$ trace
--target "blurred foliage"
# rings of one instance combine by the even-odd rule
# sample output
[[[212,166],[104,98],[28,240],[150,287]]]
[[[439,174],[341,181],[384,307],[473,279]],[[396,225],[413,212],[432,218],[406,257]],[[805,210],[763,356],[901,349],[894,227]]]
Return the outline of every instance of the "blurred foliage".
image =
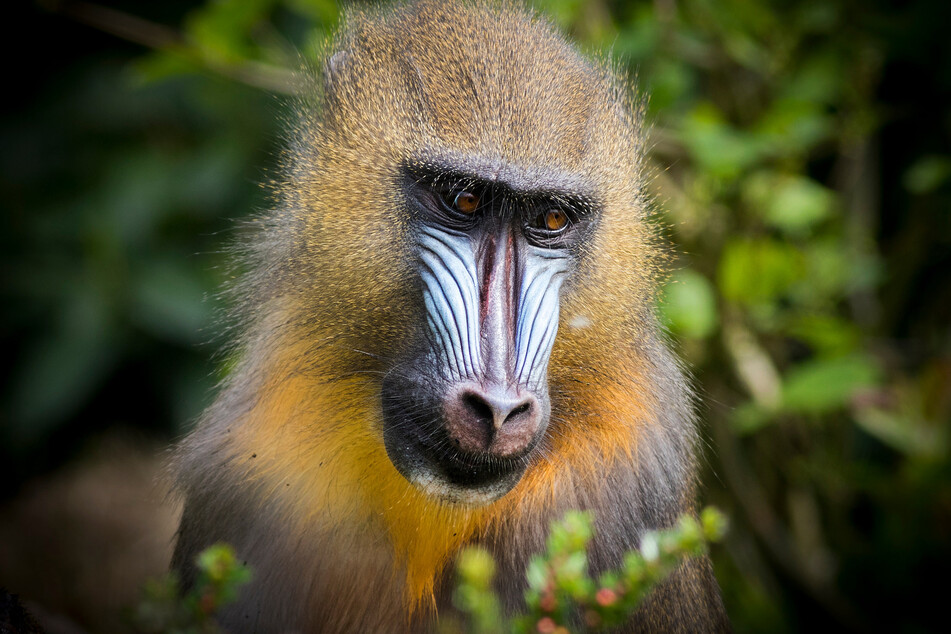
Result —
[[[526,613],[507,618],[502,615],[501,602],[492,585],[496,565],[490,553],[478,547],[471,547],[461,552],[457,560],[458,583],[454,595],[454,605],[467,617],[464,628],[451,617],[442,618],[439,631],[448,632],[466,631],[476,634],[519,633],[567,634],[572,632],[598,632],[611,631],[626,622],[656,585],[662,582],[688,558],[705,554],[708,543],[721,540],[727,529],[726,518],[713,507],[704,509],[699,519],[684,514],[671,529],[644,534],[639,548],[626,553],[621,568],[605,572],[596,581],[588,575],[587,546],[594,535],[594,518],[590,512],[570,511],[559,521],[552,522],[545,552],[534,555],[529,562],[526,574],[529,584],[526,594]]]
[[[951,50],[946,32],[951,8],[937,1],[750,0],[551,1],[539,7],[588,51],[615,58],[649,97],[651,164],[647,184],[677,256],[658,308],[698,384],[707,445],[704,494],[734,518],[731,535],[712,553],[728,607],[738,631],[793,631],[831,624],[846,630],[930,631],[943,625],[940,582],[951,559],[951,109]],[[339,11],[332,1],[284,0],[133,3],[101,11],[83,3],[55,2],[59,16],[23,9],[51,45],[5,108],[0,132],[2,304],[0,314],[6,358],[0,401],[0,475],[13,485],[61,460],[90,433],[118,423],[179,434],[207,402],[215,377],[212,317],[235,222],[269,204],[260,187],[277,156],[282,105],[272,95],[292,90],[290,75],[332,30]],[[150,47],[150,53],[80,26],[81,21]]]
[[[214,634],[221,631],[214,619],[221,608],[236,600],[240,587],[250,582],[252,572],[247,566],[238,562],[232,547],[222,544],[215,544],[201,551],[196,560],[198,574],[193,588],[183,593],[176,576],[172,572],[160,579],[153,580],[146,585],[143,599],[136,607],[133,617],[136,631],[145,634]]]

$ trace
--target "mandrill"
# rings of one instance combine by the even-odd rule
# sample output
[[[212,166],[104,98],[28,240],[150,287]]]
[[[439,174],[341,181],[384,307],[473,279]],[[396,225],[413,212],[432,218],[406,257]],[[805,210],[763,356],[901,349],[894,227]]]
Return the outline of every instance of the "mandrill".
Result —
[[[588,553],[593,572],[615,567],[646,530],[666,527],[694,505],[696,440],[690,392],[658,326],[653,307],[661,260],[643,189],[644,153],[639,110],[628,85],[603,64],[585,58],[548,24],[514,4],[478,0],[471,2],[421,2],[350,16],[298,108],[275,205],[246,249],[248,272],[235,289],[239,312],[233,369],[216,401],[175,455],[177,485],[186,500],[173,565],[189,584],[197,552],[214,542],[227,541],[253,570],[253,580],[220,616],[228,632],[424,632],[433,629],[439,610],[451,610],[453,558],[462,547],[477,543],[492,552],[498,562],[497,587],[510,611],[520,606],[528,557],[543,549],[550,522],[569,509],[593,510],[597,531]],[[708,559],[688,561],[652,593],[623,631],[720,631],[729,628]]]

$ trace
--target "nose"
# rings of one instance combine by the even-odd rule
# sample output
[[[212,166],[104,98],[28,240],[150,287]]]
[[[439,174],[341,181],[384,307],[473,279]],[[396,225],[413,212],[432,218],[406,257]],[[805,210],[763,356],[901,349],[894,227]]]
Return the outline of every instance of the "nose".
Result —
[[[529,392],[521,391],[516,387],[496,383],[482,384],[467,382],[456,386],[448,392],[444,400],[444,411],[449,437],[459,448],[469,452],[486,452],[499,457],[514,457],[524,452],[532,443],[538,430],[542,417],[538,399]]]

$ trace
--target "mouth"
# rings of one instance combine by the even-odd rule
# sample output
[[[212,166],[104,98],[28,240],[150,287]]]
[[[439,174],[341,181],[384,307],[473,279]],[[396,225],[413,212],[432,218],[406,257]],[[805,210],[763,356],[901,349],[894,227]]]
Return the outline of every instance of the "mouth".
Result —
[[[446,420],[454,414],[441,406],[446,394],[452,393],[452,386],[445,386],[441,389],[423,389],[420,382],[384,383],[383,396],[384,444],[390,460],[404,478],[424,493],[440,501],[476,506],[492,503],[502,497],[518,484],[529,465],[544,426],[540,426],[518,450],[501,453],[491,443],[483,448],[461,445],[452,431],[458,421]]]
[[[496,473],[491,474],[483,472],[477,481],[470,479],[463,483],[457,482],[446,476],[445,472],[435,469],[401,468],[399,462],[394,462],[401,474],[412,484],[427,495],[444,502],[473,506],[483,506],[499,500],[513,488],[521,479],[525,469],[516,469],[504,475]]]

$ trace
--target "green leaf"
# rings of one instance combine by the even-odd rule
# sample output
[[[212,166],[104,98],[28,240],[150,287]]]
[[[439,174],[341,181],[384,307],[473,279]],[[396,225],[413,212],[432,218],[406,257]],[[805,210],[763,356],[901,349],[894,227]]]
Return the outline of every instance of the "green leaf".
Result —
[[[197,62],[194,55],[190,55],[185,46],[154,51],[132,62],[131,67],[135,80],[140,84],[148,83],[198,73],[203,70],[203,66]]]
[[[809,178],[796,175],[783,175],[770,172],[760,172],[748,179],[744,185],[744,196],[748,205],[761,215],[767,223],[789,234],[803,234],[831,214],[836,198],[833,192]]]
[[[737,177],[760,157],[761,146],[754,137],[730,126],[716,107],[708,103],[699,105],[690,112],[684,120],[680,134],[691,155],[700,167],[723,179],[733,179]]]
[[[198,602],[205,597],[213,598],[212,606],[206,606],[214,610],[235,600],[241,586],[250,581],[252,574],[250,568],[238,561],[233,548],[227,544],[219,543],[207,548],[199,553],[196,559],[199,575],[195,587],[190,594],[192,599]]]
[[[213,62],[233,63],[240,62],[252,55],[253,47],[248,37],[253,28],[264,20],[276,0],[223,0],[208,3],[193,12],[186,21],[186,33],[189,41],[197,47],[205,58]]]
[[[480,548],[473,547],[463,550],[460,554],[458,560],[458,570],[464,581],[480,589],[486,589],[490,587],[492,579],[495,573],[495,562],[488,552]]]
[[[841,56],[822,48],[819,52],[803,60],[792,76],[780,84],[781,95],[780,100],[787,103],[793,101],[818,108],[825,104],[835,104],[840,97],[844,88],[841,78],[844,71]]]
[[[931,425],[914,412],[905,411],[893,412],[881,408],[867,407],[858,410],[855,415],[855,420],[861,429],[884,444],[906,455],[925,457],[942,457],[948,452],[949,439],[946,425]]]
[[[210,303],[204,301],[206,291],[194,265],[190,266],[186,257],[180,260],[168,259],[152,261],[144,272],[135,280],[133,302],[131,307],[133,319],[148,331],[164,339],[185,344],[199,343],[208,337],[203,328],[209,323],[212,307]]]
[[[861,340],[861,333],[855,324],[834,315],[813,314],[795,315],[789,326],[785,329],[786,333],[806,343],[822,356],[840,356],[855,351]]]
[[[678,105],[684,97],[690,94],[696,83],[696,76],[694,70],[678,60],[671,60],[663,58],[651,60],[651,68],[645,74],[650,96],[649,107],[652,112],[664,113]]]
[[[285,4],[308,18],[317,25],[327,27],[337,24],[340,14],[340,8],[338,4],[335,0],[285,0]]]
[[[780,156],[793,155],[802,155],[835,133],[833,118],[815,103],[802,101],[798,99],[778,99],[765,111],[753,129],[757,137],[772,153]]]
[[[104,302],[90,287],[82,287],[61,308],[60,318],[51,333],[29,351],[14,380],[11,423],[12,440],[26,446],[38,441],[57,423],[69,416],[97,389],[115,363],[118,353],[118,343]]]
[[[754,402],[747,402],[735,408],[730,417],[730,424],[732,429],[739,435],[749,435],[767,426],[775,420],[775,414]]]
[[[951,175],[951,157],[930,155],[920,158],[905,172],[902,180],[906,189],[913,193],[921,195],[935,190],[947,181]]]
[[[664,288],[659,307],[663,320],[673,332],[692,338],[707,338],[717,329],[718,317],[715,294],[712,284],[701,274],[691,269],[684,269],[674,274]]]
[[[712,541],[719,541],[725,536],[729,528],[729,521],[725,514],[713,507],[707,507],[702,510],[700,517],[700,521],[703,531],[704,540]]]
[[[766,219],[770,224],[790,233],[802,232],[829,216],[835,201],[835,196],[830,190],[805,177],[789,177],[777,183],[771,203],[766,208]]]
[[[584,0],[549,0],[545,7],[546,14],[550,17],[563,29],[568,29],[583,13],[585,6]]]
[[[537,591],[541,591],[546,586],[549,572],[549,568],[546,560],[539,555],[535,555],[530,559],[526,573],[529,587]]]
[[[559,580],[570,580],[580,577],[585,574],[587,567],[587,556],[585,550],[575,552],[571,553],[561,561],[558,570]]]
[[[871,388],[879,382],[880,372],[874,360],[861,354],[833,359],[818,359],[804,363],[793,368],[785,378],[783,389],[783,408],[789,411],[801,413],[824,413],[844,407],[858,390]]]
[[[620,58],[639,62],[651,60],[656,51],[660,39],[661,29],[652,8],[646,5],[632,8],[632,15],[628,23],[622,26],[614,47],[615,54]],[[652,92],[653,96],[654,89],[652,81]]]
[[[724,297],[729,300],[751,305],[771,302],[788,289],[792,284],[803,276],[804,266],[802,255],[791,245],[770,239],[759,239],[747,238],[733,240],[727,243],[722,253],[718,274],[718,285]]]

